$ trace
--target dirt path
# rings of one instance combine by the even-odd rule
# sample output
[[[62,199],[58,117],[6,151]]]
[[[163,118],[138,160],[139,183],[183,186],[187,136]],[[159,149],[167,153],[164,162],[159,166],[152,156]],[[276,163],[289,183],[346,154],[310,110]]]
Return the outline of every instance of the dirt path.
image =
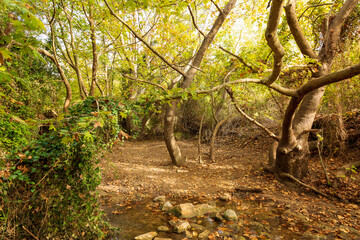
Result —
[[[104,205],[111,206],[123,206],[121,213],[127,215],[126,209],[134,208],[135,202],[151,202],[150,198],[163,195],[178,202],[194,199],[207,201],[219,199],[227,193],[232,196],[232,201],[239,205],[238,209],[242,210],[244,221],[251,220],[262,221],[272,216],[276,217],[277,224],[282,224],[278,231],[285,229],[294,233],[295,239],[317,239],[310,236],[331,236],[323,239],[360,239],[359,206],[328,199],[315,195],[306,189],[298,191],[291,191],[274,179],[273,175],[265,173],[260,164],[266,163],[268,140],[259,138],[241,149],[241,143],[225,141],[218,144],[217,163],[211,163],[208,156],[204,154],[203,163],[199,163],[197,159],[197,147],[195,141],[181,141],[179,144],[190,165],[186,167],[179,168],[172,165],[164,143],[160,141],[133,141],[114,146],[112,152],[105,155],[101,162],[101,167],[103,171],[103,180],[99,190]],[[236,188],[261,188],[264,193],[243,193],[236,191]],[[249,201],[255,203],[252,207],[246,206],[243,201]],[[208,152],[208,147],[204,146],[203,153]],[[262,214],[262,220],[255,213]],[[278,239],[286,239],[285,235]],[[113,214],[108,209],[107,214]]]
[[[266,154],[262,144],[256,142],[252,145],[247,147],[245,151],[238,150],[231,146],[225,144],[221,144],[221,148],[217,150],[217,163],[210,163],[206,147],[203,148],[203,163],[199,163],[197,156],[197,146],[195,141],[186,141],[178,142],[189,163],[187,167],[178,168],[172,165],[164,142],[160,141],[143,141],[141,142],[125,142],[123,146],[118,145],[114,147],[112,153],[106,155],[102,163],[104,171],[104,178],[100,189],[105,191],[119,193],[127,195],[137,192],[146,195],[153,196],[161,194],[165,194],[177,196],[190,196],[194,197],[203,196],[209,196],[214,197],[223,195],[226,192],[231,192],[237,187],[253,187],[264,188],[263,182],[261,178],[261,162],[266,162]]]

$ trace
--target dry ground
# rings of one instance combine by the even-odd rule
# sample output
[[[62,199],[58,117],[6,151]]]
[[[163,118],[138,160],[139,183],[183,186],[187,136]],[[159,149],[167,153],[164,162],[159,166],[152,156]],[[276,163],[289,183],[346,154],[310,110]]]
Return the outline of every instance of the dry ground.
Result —
[[[286,210],[301,214],[293,216],[280,216],[290,228],[296,231],[307,231],[310,235],[317,233],[325,235],[331,234],[331,239],[360,239],[360,236],[352,233],[360,230],[360,209],[358,205],[350,202],[328,199],[315,194],[308,189],[302,188],[292,191],[274,179],[273,175],[265,172],[261,166],[266,163],[269,140],[265,138],[259,137],[246,145],[236,140],[221,140],[217,145],[217,163],[211,163],[207,154],[209,146],[203,145],[202,149],[204,162],[200,164],[197,158],[197,146],[195,140],[180,141],[179,144],[189,163],[187,167],[178,168],[173,166],[163,141],[131,141],[113,147],[112,152],[106,154],[100,163],[103,170],[103,181],[99,188],[102,198],[108,205],[115,204],[125,204],[131,201],[143,201],[163,194],[172,199],[216,199],[222,196],[227,192],[231,194],[234,201],[247,200],[257,202],[260,209],[266,206],[277,209],[280,215]],[[304,180],[309,184],[315,184],[322,190],[328,193],[336,193],[340,196],[355,197],[359,194],[359,172],[339,182],[340,188],[327,187],[317,157],[312,159],[310,170],[310,177]],[[346,161],[346,158],[340,156],[339,159],[327,159],[330,169],[335,169]],[[263,193],[240,193],[235,190],[242,187],[263,189]],[[297,217],[301,218],[309,224],[301,228],[296,225],[299,221]],[[333,176],[332,171],[329,176]]]

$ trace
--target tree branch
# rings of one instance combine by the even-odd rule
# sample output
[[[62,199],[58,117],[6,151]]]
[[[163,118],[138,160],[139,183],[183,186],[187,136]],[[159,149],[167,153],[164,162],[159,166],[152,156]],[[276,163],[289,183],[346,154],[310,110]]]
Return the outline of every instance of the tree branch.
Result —
[[[223,10],[212,0],[211,1],[215,6],[221,14],[224,14]]]
[[[285,0],[272,0],[269,18],[266,29],[265,33],[265,37],[269,46],[274,53],[274,63],[273,70],[270,76],[264,80],[264,84],[268,86],[278,79],[280,74],[282,66],[282,59],[285,54],[285,51],[280,42],[278,38],[277,33],[279,23],[283,6]]]
[[[348,79],[360,74],[360,63],[335,72],[331,73],[318,78],[315,78],[305,84],[298,89],[296,91],[299,96],[303,96],[308,93],[314,90],[327,85],[347,79]]]
[[[172,64],[163,56],[157,51],[143,38],[138,34],[136,32],[133,28],[129,25],[121,18],[115,13],[106,0],[104,0],[107,7],[110,11],[111,15],[112,15],[126,27],[132,34],[144,44],[156,55],[165,63],[171,68],[173,69],[183,76],[187,76],[187,73],[183,72],[181,69]]]
[[[244,59],[237,55],[227,50],[221,46],[219,46],[220,49],[236,58],[246,67],[250,69],[253,73],[258,73],[259,71],[259,69],[254,69],[254,67],[246,63]]]
[[[127,74],[122,74],[122,76],[131,80],[143,83],[149,84],[157,87],[161,89],[166,92],[167,90],[167,89],[160,85],[152,82],[150,81],[142,80],[131,76],[125,75]]]
[[[290,30],[301,52],[305,55],[316,60],[318,57],[312,49],[307,41],[303,32],[301,29],[300,25],[296,16],[295,5],[295,0],[289,0],[287,5],[285,7],[286,16],[288,24],[290,28]]]
[[[325,197],[329,198],[329,196],[321,191],[316,189],[316,188],[313,187],[304,183],[298,179],[291,175],[287,173],[280,173],[279,176],[282,177],[286,177],[291,179],[301,185],[308,188],[317,193]]]
[[[182,88],[186,88],[189,87],[197,71],[198,70],[195,68],[199,68],[201,62],[205,54],[206,50],[207,50],[214,39],[217,33],[224,22],[227,16],[236,4],[237,0],[229,0],[229,1],[221,12],[216,19],[211,29],[207,35],[204,38],[201,45],[198,50],[192,62],[191,67],[186,73],[187,75],[184,80],[181,86]]]
[[[191,8],[190,4],[186,7],[188,7],[192,20],[194,27],[198,30],[201,35],[205,37],[205,35],[199,28],[196,23],[194,15]]]

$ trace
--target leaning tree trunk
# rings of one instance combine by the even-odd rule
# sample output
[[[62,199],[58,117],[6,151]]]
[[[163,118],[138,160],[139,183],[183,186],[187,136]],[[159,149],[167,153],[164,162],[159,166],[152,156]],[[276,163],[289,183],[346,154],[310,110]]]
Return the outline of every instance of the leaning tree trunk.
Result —
[[[173,100],[165,106],[165,111],[164,132],[164,139],[173,164],[177,166],[182,166],[186,165],[186,160],[182,155],[179,147],[176,142],[175,136],[174,135],[174,131],[176,115],[176,106],[178,102],[177,100]]]

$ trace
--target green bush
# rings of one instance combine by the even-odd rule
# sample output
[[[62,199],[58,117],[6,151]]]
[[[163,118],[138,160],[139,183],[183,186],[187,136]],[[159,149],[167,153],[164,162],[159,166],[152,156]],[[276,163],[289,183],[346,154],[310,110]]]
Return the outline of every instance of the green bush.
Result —
[[[108,147],[117,137],[119,130],[117,122],[117,115],[119,110],[114,102],[109,100],[91,98],[74,106],[67,115],[60,117],[51,123],[49,132],[32,141],[27,147],[20,150],[14,150],[4,159],[0,163],[0,204],[0,219],[3,224],[0,227],[0,237],[14,239],[32,238],[35,236],[40,239],[100,239],[105,237],[106,226],[101,217],[101,212],[98,207],[96,188],[100,183],[101,179],[96,157],[100,149]]]

